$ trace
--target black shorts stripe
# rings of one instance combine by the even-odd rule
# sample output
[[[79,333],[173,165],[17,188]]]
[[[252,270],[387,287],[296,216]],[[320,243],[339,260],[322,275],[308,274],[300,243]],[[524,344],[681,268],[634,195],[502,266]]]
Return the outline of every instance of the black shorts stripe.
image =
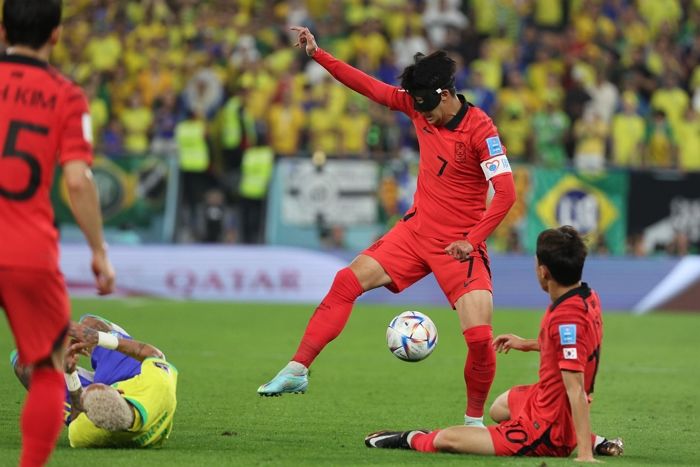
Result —
[[[492,275],[490,267],[489,259],[481,248],[480,249],[479,247],[478,252],[486,268],[489,275],[489,278],[492,279]]]
[[[535,451],[542,443],[546,446],[551,449],[555,449],[550,439],[550,433],[553,426],[549,426],[542,435],[531,443],[522,447],[522,448],[514,454],[517,456],[526,456]]]

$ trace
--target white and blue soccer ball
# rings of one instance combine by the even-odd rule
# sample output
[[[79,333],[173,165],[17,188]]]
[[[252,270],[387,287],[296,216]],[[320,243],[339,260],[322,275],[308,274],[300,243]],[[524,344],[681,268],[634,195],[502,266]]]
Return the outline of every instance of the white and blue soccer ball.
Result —
[[[423,313],[416,311],[405,311],[391,320],[387,329],[386,335],[388,348],[396,357],[402,360],[412,362],[416,362],[424,359],[430,355],[436,347],[438,340],[437,328],[431,319]]]

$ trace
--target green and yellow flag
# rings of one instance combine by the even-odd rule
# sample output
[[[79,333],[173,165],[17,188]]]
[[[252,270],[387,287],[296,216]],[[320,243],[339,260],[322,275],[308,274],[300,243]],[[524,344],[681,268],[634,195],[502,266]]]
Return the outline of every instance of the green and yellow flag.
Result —
[[[571,225],[587,238],[589,248],[616,254],[624,254],[626,241],[626,206],[628,190],[628,173],[615,171],[598,174],[583,174],[568,170],[534,168],[532,172],[532,178],[526,234],[526,248],[534,253],[537,237],[542,230],[563,225]]]

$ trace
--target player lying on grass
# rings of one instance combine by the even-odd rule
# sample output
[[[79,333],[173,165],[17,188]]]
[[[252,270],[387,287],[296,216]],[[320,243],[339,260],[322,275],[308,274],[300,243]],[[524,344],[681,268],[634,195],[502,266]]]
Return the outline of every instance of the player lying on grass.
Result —
[[[323,348],[340,334],[348,321],[354,302],[363,292],[383,286],[395,293],[399,293],[432,272],[450,305],[455,308],[467,349],[463,374],[466,390],[465,424],[483,426],[484,407],[496,371],[496,356],[491,344],[493,337],[491,324],[493,311],[491,275],[485,241],[506,215],[516,198],[515,187],[505,148],[500,141],[497,129],[486,113],[469,103],[455,88],[456,63],[443,50],[426,55],[416,54],[415,63],[402,70],[400,88],[386,84],[337,59],[319,47],[309,28],[293,27],[298,35],[298,46],[345,86],[380,104],[407,115],[415,127],[420,153],[418,182],[413,205],[390,231],[354,259],[349,266],[338,272],[328,293],[312,315],[296,352],[291,361],[271,380],[258,389],[259,394],[267,396],[306,391],[308,384],[308,369]],[[490,185],[494,188],[494,195],[488,207],[485,202]]]
[[[507,353],[510,349],[540,352],[539,382],[528,386],[516,386],[497,397],[490,410],[490,415],[498,424],[486,428],[480,427],[458,426],[433,431],[415,430],[402,432],[380,431],[367,436],[365,442],[368,447],[411,449],[426,452],[448,452],[508,456],[545,456],[568,457],[578,445],[577,461],[595,461],[594,455],[620,456],[623,452],[622,439],[609,440],[593,434],[591,430],[589,406],[599,363],[603,330],[600,300],[597,293],[580,281],[587,250],[576,230],[569,226],[543,231],[537,239],[536,275],[543,290],[549,294],[551,303],[541,320],[539,339],[524,339],[512,334],[500,335],[493,340],[494,350]]]
[[[69,428],[69,442],[72,447],[159,447],[168,437],[172,429],[176,402],[177,369],[166,361],[161,351],[149,344],[134,340],[121,327],[99,317],[89,315],[82,318],[80,323],[72,323],[69,333],[73,340],[66,354],[66,398],[64,418]],[[28,371],[13,358],[13,365],[18,378],[27,387]],[[91,357],[92,372],[76,366],[80,353]]]

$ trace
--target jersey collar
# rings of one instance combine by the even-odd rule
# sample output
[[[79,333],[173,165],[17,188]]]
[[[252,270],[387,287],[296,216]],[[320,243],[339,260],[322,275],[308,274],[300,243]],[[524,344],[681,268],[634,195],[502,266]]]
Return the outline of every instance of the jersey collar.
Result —
[[[0,55],[0,62],[5,63],[12,63],[33,66],[45,69],[48,68],[48,63],[44,61],[31,57],[19,54],[10,54],[4,53]]]
[[[468,111],[472,104],[466,101],[466,99],[463,95],[459,94],[457,96],[462,104],[458,113],[443,126],[450,131],[455,131],[466,115]]]
[[[549,309],[550,312],[554,311],[555,308],[567,299],[577,295],[582,297],[584,299],[588,298],[591,294],[591,290],[586,282],[582,282],[582,285],[567,292],[554,301],[551,305]]]

